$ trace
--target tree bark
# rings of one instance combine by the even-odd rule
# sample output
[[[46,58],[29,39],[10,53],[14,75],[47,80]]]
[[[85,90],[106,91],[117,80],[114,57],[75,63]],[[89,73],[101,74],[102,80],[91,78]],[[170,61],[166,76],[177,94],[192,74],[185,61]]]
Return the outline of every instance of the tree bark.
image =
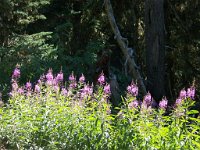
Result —
[[[108,16],[108,19],[110,23],[112,30],[115,35],[115,37],[120,48],[121,49],[123,54],[124,54],[125,60],[127,59],[127,64],[129,67],[130,72],[132,76],[136,81],[137,79],[138,87],[139,85],[139,90],[142,96],[146,95],[146,88],[145,86],[142,78],[135,62],[134,58],[131,57],[128,51],[129,47],[128,46],[125,42],[124,39],[128,40],[127,39],[122,37],[118,27],[116,23],[115,18],[113,14],[113,11],[112,6],[110,0],[105,0],[105,6],[106,12]]]
[[[165,56],[164,35],[164,0],[146,0],[145,3],[145,36],[146,56],[147,76],[147,89],[152,95],[155,100],[158,101],[165,95],[165,82],[164,78],[165,74],[165,64],[164,66],[165,60],[164,61]]]

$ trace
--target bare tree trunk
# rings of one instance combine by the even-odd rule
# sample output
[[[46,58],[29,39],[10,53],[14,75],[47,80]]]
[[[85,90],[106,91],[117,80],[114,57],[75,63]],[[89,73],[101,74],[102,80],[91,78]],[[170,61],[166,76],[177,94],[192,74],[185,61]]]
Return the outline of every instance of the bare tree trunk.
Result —
[[[164,77],[165,71],[164,60],[165,56],[164,37],[164,0],[145,0],[145,33],[146,51],[146,55],[147,75],[147,89],[152,95],[155,100],[160,100],[165,93],[165,81]]]

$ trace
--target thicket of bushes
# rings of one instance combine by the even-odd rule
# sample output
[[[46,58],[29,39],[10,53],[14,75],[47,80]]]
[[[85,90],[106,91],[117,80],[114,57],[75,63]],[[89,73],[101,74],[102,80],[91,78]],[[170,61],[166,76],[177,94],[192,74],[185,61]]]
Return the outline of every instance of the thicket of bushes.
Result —
[[[167,98],[164,98],[155,109],[152,107],[153,103],[149,92],[142,101],[137,100],[138,88],[133,82],[127,88],[127,96],[123,98],[123,103],[121,108],[117,108],[118,114],[111,113],[111,105],[109,101],[110,94],[110,86],[105,82],[105,78],[103,74],[99,75],[98,84],[96,87],[86,82],[83,74],[78,81],[72,72],[67,82],[63,82],[63,73],[61,72],[54,76],[52,70],[49,70],[47,74],[42,76],[34,86],[29,81],[24,85],[19,85],[18,80],[20,76],[20,71],[17,67],[12,74],[12,89],[8,103],[4,107],[0,108],[0,147],[7,149],[75,149],[100,149],[104,150],[109,149],[116,149],[123,150],[132,149],[137,150],[146,149],[150,150],[163,149],[200,149],[200,119],[193,116],[199,112],[191,109],[195,102],[194,100],[195,88],[193,87],[188,88],[187,91],[181,90],[179,97],[173,107],[167,105]]]

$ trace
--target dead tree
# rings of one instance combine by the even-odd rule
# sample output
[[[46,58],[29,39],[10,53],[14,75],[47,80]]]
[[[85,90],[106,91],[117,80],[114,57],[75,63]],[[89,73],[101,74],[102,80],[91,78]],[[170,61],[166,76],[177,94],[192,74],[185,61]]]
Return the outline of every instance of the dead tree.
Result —
[[[135,62],[134,57],[131,56],[130,49],[132,48],[129,48],[127,42],[129,40],[123,37],[122,36],[116,23],[115,18],[113,14],[113,11],[112,6],[110,0],[104,0],[105,8],[108,18],[110,24],[113,32],[115,36],[115,40],[116,39],[119,46],[124,56],[124,60],[125,60],[129,68],[129,71],[132,76],[134,80],[136,80],[140,90],[142,96],[146,94],[146,89],[144,85],[144,83],[137,66]]]

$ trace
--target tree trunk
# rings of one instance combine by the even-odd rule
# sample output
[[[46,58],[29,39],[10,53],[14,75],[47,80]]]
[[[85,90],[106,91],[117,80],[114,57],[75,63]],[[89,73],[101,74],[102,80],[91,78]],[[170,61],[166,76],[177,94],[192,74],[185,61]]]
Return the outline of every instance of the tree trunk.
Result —
[[[157,101],[161,99],[165,94],[165,83],[164,77],[165,71],[164,60],[165,56],[164,35],[164,0],[146,0],[145,3],[145,33],[146,55],[147,75],[147,90],[152,94],[153,98]]]

